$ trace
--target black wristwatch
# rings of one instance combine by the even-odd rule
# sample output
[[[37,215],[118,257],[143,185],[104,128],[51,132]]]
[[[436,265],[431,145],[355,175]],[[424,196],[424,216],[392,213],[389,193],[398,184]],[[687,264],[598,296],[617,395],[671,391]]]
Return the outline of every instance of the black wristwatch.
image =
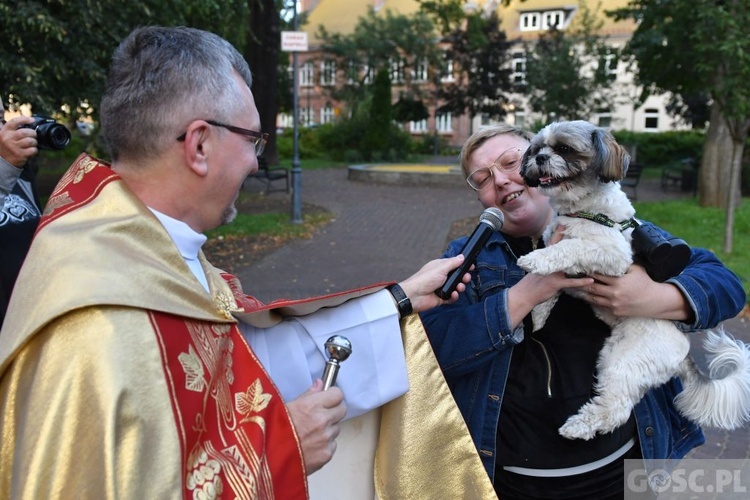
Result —
[[[400,285],[394,284],[387,288],[395,300],[396,302],[400,318],[403,318],[413,312],[412,305],[410,299],[406,295]]]

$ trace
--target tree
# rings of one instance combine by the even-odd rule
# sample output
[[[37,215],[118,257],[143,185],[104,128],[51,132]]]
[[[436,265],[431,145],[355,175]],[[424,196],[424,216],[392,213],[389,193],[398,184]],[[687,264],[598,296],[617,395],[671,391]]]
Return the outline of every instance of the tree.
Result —
[[[276,0],[248,0],[250,19],[250,29],[247,31],[244,56],[253,71],[253,93],[263,129],[269,133],[269,142],[264,155],[270,165],[278,164],[278,151],[276,145],[276,119],[278,108],[278,85],[280,41],[280,23],[279,12]]]
[[[616,10],[613,14],[616,19],[632,18],[638,21],[638,27],[626,47],[626,51],[637,65],[635,82],[643,87],[643,96],[654,93],[669,92],[685,97],[707,91],[712,101],[710,122],[700,168],[699,198],[702,206],[725,207],[727,213],[724,243],[724,252],[731,253],[734,211],[740,196],[740,176],[744,142],[750,127],[750,39],[747,35],[747,27],[750,22],[750,4],[745,0],[720,0],[700,2],[688,2],[676,0],[634,0],[625,8]]]
[[[578,24],[564,31],[554,27],[540,36],[533,48],[527,44],[527,63],[525,91],[529,98],[529,103],[533,110],[543,114],[545,123],[559,119],[587,119],[601,109],[612,108],[614,96],[607,71],[606,58],[608,54],[616,59],[616,51],[606,45],[605,41],[596,34],[603,24],[597,17],[598,10],[590,10],[584,2],[579,2]]]
[[[454,81],[444,84],[436,81],[436,86],[441,89],[441,97],[444,101],[441,110],[459,114],[468,113],[471,118],[479,114],[485,114],[494,119],[501,119],[505,116],[509,101],[506,95],[512,91],[509,66],[511,45],[507,40],[505,33],[499,30],[499,19],[493,10],[487,17],[481,13],[473,13],[467,16],[461,27],[455,29],[444,38],[447,45],[445,56],[447,60],[452,61]]]
[[[317,35],[322,42],[324,56],[338,61],[337,70],[343,77],[336,79],[345,83],[331,89],[331,97],[342,102],[349,108],[350,114],[355,114],[358,106],[365,103],[371,82],[380,69],[387,69],[391,74],[391,82],[405,88],[400,97],[406,101],[423,101],[424,95],[421,68],[429,67],[431,71],[442,66],[442,54],[436,43],[437,39],[433,23],[424,15],[419,13],[412,16],[396,14],[388,10],[382,16],[371,10],[366,16],[360,17],[352,34],[330,33],[321,25]]]

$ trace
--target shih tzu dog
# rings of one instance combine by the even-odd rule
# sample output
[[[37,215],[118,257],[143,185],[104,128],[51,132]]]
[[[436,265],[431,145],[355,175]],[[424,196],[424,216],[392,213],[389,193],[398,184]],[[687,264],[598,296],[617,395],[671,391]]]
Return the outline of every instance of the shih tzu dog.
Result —
[[[709,357],[709,376],[701,375],[688,353],[691,341],[671,321],[637,317],[616,317],[592,305],[597,316],[610,326],[612,331],[599,355],[594,397],[588,402],[558,430],[566,438],[591,439],[597,433],[608,433],[626,422],[634,406],[650,388],[663,384],[678,374],[685,388],[675,399],[675,406],[683,415],[701,425],[731,429],[739,427],[750,419],[750,347],[730,337],[720,329],[707,332],[704,347]],[[518,264],[528,272],[545,275],[564,270],[567,275],[587,275],[598,273],[615,276],[623,275],[633,262],[632,238],[635,210],[618,183],[625,175],[630,158],[609,132],[584,121],[550,123],[535,136],[522,160],[521,174],[527,184],[549,197],[555,216],[543,236],[547,241],[557,225],[562,224],[566,227],[562,241],[520,257]],[[556,301],[556,297],[535,307],[531,314],[535,331],[542,327]]]

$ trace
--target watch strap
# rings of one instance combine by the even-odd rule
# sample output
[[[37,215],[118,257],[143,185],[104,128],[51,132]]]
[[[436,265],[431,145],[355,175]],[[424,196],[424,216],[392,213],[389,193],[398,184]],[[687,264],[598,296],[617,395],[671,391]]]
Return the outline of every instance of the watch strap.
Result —
[[[411,302],[399,284],[394,284],[387,288],[393,297],[396,302],[397,307],[399,314],[401,318],[407,316],[413,312],[413,310]]]

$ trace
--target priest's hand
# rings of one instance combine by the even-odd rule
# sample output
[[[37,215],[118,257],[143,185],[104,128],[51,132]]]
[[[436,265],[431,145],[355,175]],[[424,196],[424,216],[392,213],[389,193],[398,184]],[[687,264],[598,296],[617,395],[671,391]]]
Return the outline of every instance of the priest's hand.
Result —
[[[440,288],[454,269],[458,268],[464,261],[464,255],[458,255],[453,257],[437,259],[428,262],[417,272],[399,284],[409,299],[414,312],[422,312],[445,303],[454,302],[465,289],[465,284],[470,281],[471,276],[467,271],[449,299],[443,300],[435,294],[435,290]]]
[[[308,476],[318,470],[324,465],[331,460],[336,449],[336,440],[340,431],[340,423],[346,413],[346,406],[341,389],[335,386],[323,391],[323,383],[320,379],[316,379],[311,388],[297,398],[288,403],[287,407],[299,439]]]

